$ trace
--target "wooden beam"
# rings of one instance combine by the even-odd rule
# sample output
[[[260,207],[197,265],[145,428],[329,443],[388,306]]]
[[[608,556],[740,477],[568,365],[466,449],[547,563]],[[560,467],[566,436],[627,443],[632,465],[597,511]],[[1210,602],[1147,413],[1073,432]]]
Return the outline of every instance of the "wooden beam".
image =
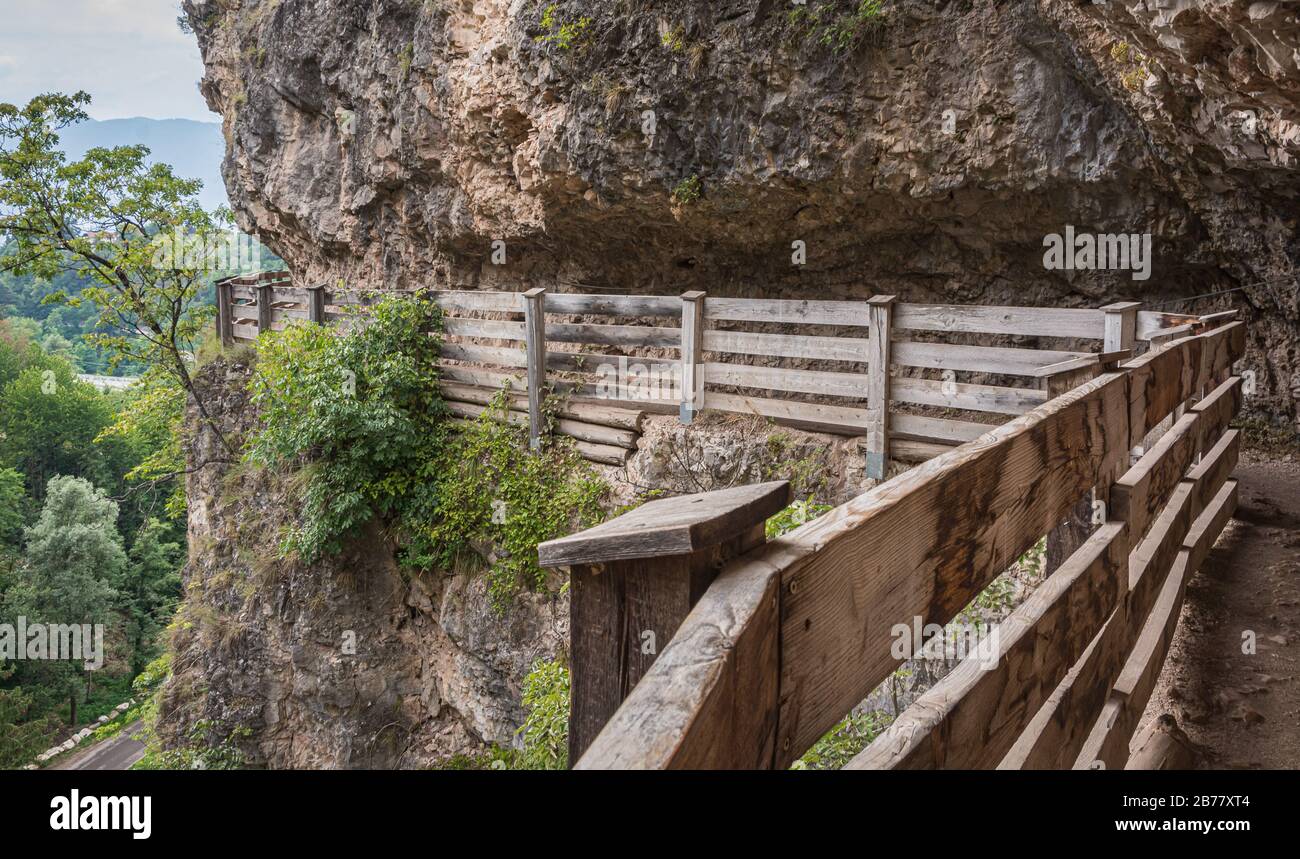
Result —
[[[527,389],[529,401],[529,428],[530,446],[535,449],[539,447],[545,427],[542,412],[546,374],[546,350],[544,304],[546,297],[544,288],[533,288],[523,293],[526,347]]]
[[[539,545],[539,561],[545,566],[570,565],[570,635],[571,703],[569,725],[569,760],[575,764],[670,642],[725,562],[763,544],[766,518],[790,502],[790,484],[781,482],[654,501],[590,530]]]
[[[967,655],[956,669],[928,690],[886,730],[844,768],[848,769],[993,768],[1001,759],[1053,689],[1099,631],[1127,587],[1128,544],[1124,522],[1105,524],[980,644],[982,651]]]
[[[1133,349],[1136,341],[1137,318],[1142,302],[1124,301],[1107,305],[1101,308],[1104,315],[1104,352],[1114,352]]]
[[[1102,474],[1108,474],[1127,457],[1126,376],[1106,374],[942,456],[935,458],[848,502],[784,539],[803,550],[782,569],[782,673],[777,766],[789,765],[893,671],[898,662],[890,654],[890,627],[921,617],[924,623],[946,623],[993,579],[1032,546]]]
[[[867,478],[878,481],[885,480],[889,459],[890,405],[892,399],[891,380],[891,337],[894,296],[873,296],[868,302],[868,345],[866,391],[868,418],[868,427],[865,446]]]
[[[1104,335],[1104,317],[1099,310],[1079,309],[921,304],[900,303],[896,310],[895,327],[901,329],[1031,336],[1043,336],[1076,339],[1102,339]]]
[[[789,481],[775,481],[703,493],[659,499],[648,502],[616,518],[576,534],[542,543],[538,546],[539,564],[548,567],[687,554],[736,536],[756,522],[764,521],[791,503]]]
[[[232,346],[234,338],[233,330],[232,297],[231,293],[232,287],[230,280],[226,279],[217,283],[218,313],[217,317],[218,331],[221,345],[226,348]]]
[[[706,294],[701,291],[688,291],[681,296],[680,354],[681,358],[681,399],[679,419],[683,424],[691,424],[696,415],[705,408],[705,380],[703,370],[703,358],[704,314],[706,303]]]

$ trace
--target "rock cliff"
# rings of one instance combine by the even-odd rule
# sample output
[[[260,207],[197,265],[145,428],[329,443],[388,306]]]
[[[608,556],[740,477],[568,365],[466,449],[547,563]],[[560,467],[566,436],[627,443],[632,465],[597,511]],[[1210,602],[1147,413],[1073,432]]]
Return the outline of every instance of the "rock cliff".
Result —
[[[238,221],[287,260],[299,281],[377,287],[426,286],[753,295],[816,298],[894,293],[910,300],[1095,307],[1129,297],[1172,312],[1241,308],[1250,322],[1248,364],[1259,382],[1249,407],[1280,424],[1300,419],[1300,234],[1300,25],[1295,4],[1236,0],[951,0],[751,2],[458,0],[184,0],[206,67],[202,92],[223,118],[228,147],[223,172]],[[381,533],[370,534],[340,560],[305,570],[274,561],[271,547],[293,484],[235,469],[207,468],[191,476],[190,618],[180,631],[168,729],[176,737],[201,718],[251,726],[253,761],[272,766],[419,766],[487,741],[508,743],[519,720],[518,684],[534,658],[553,654],[567,636],[565,604],[536,596],[505,618],[493,617],[480,581],[452,576],[404,580]],[[1043,238],[1070,226],[1086,232],[1152,234],[1154,257],[1149,280],[1125,271],[1047,271]],[[241,366],[208,371],[218,397],[239,398]],[[645,480],[681,481],[669,464],[642,457]],[[728,464],[719,446],[698,439],[700,459]],[[355,631],[357,655],[343,655],[338,642]],[[221,412],[237,424],[244,409],[232,400]]]
[[[1278,420],[1295,421],[1300,400],[1300,302],[1296,282],[1300,136],[1300,26],[1294,4],[1237,0],[1128,0],[1096,4],[1067,0],[883,0],[880,14],[858,14],[858,0],[807,3],[464,0],[185,0],[206,66],[202,92],[223,117],[228,144],[224,175],[238,217],[307,280],[379,286],[461,286],[754,294],[824,297],[893,293],[915,300],[1091,306],[1126,297],[1174,311],[1243,308],[1251,319],[1250,363],[1260,384],[1252,406]],[[1042,239],[1068,225],[1095,233],[1151,233],[1155,258],[1150,280],[1136,281],[1128,271],[1046,271]],[[807,263],[792,265],[793,242],[805,243]],[[1192,304],[1186,298],[1222,290],[1237,291]]]
[[[502,614],[489,605],[485,577],[436,571],[413,577],[398,570],[389,538],[375,527],[350,544],[343,555],[306,566],[279,556],[279,539],[297,509],[295,478],[243,465],[205,463],[223,459],[217,438],[190,411],[187,457],[193,471],[187,478],[189,560],[183,572],[185,599],[172,633],[173,673],[160,699],[160,731],[168,744],[184,743],[196,726],[210,725],[216,738],[241,729],[235,740],[249,765],[277,768],[406,768],[432,766],[458,753],[473,753],[492,743],[510,748],[524,716],[519,702],[522,681],[536,660],[553,658],[567,640],[567,598],[541,594],[523,594]],[[207,366],[198,381],[206,403],[231,440],[237,442],[257,418],[246,397],[247,366],[222,360]]]

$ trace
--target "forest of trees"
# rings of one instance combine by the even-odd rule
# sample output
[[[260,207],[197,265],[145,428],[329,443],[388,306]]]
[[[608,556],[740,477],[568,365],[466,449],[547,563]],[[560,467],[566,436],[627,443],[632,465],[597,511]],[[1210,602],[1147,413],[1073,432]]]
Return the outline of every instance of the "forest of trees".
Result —
[[[225,275],[219,249],[231,237],[229,213],[205,211],[199,199],[201,182],[176,176],[141,146],[98,147],[71,161],[61,148],[59,133],[86,121],[87,94],[37,96],[24,106],[0,103],[0,768],[22,766],[45,748],[130,697],[133,682],[164,649],[163,635],[180,597],[180,569],[185,557],[182,416],[187,398],[211,426],[210,414],[192,384],[200,341],[211,333],[215,280]],[[88,667],[83,660],[31,656],[18,625],[103,625],[102,664]],[[140,376],[139,381],[124,391],[103,392],[77,378],[84,373]],[[173,235],[210,252],[159,257],[159,238]]]
[[[170,440],[121,421],[144,392],[102,392],[78,380],[71,362],[33,342],[26,329],[0,319],[0,621],[13,625],[20,616],[30,623],[103,623],[105,628],[104,665],[91,672],[75,661],[0,659],[0,767],[26,763],[58,734],[103,713],[129,695],[130,682],[160,650],[160,636],[179,598],[179,574],[185,537],[183,521],[167,514],[166,503],[171,487],[166,483],[129,483],[125,476]]]

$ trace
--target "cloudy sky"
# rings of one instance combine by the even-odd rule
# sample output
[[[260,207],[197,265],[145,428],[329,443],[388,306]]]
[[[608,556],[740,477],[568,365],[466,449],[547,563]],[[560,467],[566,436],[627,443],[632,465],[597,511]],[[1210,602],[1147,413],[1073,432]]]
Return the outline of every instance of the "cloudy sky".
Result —
[[[133,117],[172,118],[218,121],[219,117],[209,112],[196,86],[203,69],[194,36],[182,33],[177,24],[180,0],[0,0],[0,102],[22,103],[41,92],[86,90],[92,97],[89,114],[96,119]]]

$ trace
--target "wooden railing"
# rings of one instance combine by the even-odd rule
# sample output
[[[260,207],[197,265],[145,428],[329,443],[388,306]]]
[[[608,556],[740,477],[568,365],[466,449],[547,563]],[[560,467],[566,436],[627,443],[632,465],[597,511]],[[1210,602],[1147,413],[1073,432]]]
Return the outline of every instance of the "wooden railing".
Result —
[[[521,395],[512,401],[513,419],[528,424],[535,444],[543,428],[542,390],[564,394],[558,430],[575,436],[589,459],[620,465],[633,450],[641,411],[675,412],[687,423],[705,409],[751,414],[804,428],[864,437],[870,478],[883,479],[890,459],[920,462],[984,434],[994,421],[1025,413],[1047,401],[1044,374],[1063,361],[1094,360],[1084,346],[1109,354],[1187,331],[1195,317],[1143,312],[1132,302],[1093,310],[908,304],[883,295],[864,301],[725,298],[692,291],[680,296],[587,295],[551,293],[536,288],[527,292],[437,291],[432,294],[445,312],[441,370],[447,400],[457,418],[472,418],[488,402],[484,393],[508,384]],[[218,329],[224,342],[255,339],[260,331],[281,329],[293,318],[346,326],[384,293],[291,285],[286,271],[227,279],[218,284]],[[1059,343],[1059,349],[946,342],[973,336],[1045,338]],[[914,369],[911,375],[891,375],[890,365]]]
[[[572,567],[573,760],[578,768],[788,767],[894,671],[901,661],[891,646],[897,624],[946,624],[1013,562],[1091,497],[1099,522],[1077,548],[999,628],[990,653],[965,659],[849,764],[851,768],[934,767],[1121,767],[1169,646],[1188,578],[1196,571],[1235,508],[1238,434],[1227,426],[1242,404],[1241,380],[1230,373],[1244,351],[1244,326],[1217,316],[1192,332],[1127,361],[1065,359],[1052,383],[1092,376],[1013,419],[886,482],[782,538],[762,543],[761,521],[789,498],[782,483],[656,501],[588,531],[539,546],[543,565]],[[1105,336],[1107,320],[1070,313],[1057,317],[1033,315],[1004,323]],[[940,324],[921,311],[895,305],[895,324]],[[985,315],[970,321],[952,311],[948,326],[1004,324]]]

